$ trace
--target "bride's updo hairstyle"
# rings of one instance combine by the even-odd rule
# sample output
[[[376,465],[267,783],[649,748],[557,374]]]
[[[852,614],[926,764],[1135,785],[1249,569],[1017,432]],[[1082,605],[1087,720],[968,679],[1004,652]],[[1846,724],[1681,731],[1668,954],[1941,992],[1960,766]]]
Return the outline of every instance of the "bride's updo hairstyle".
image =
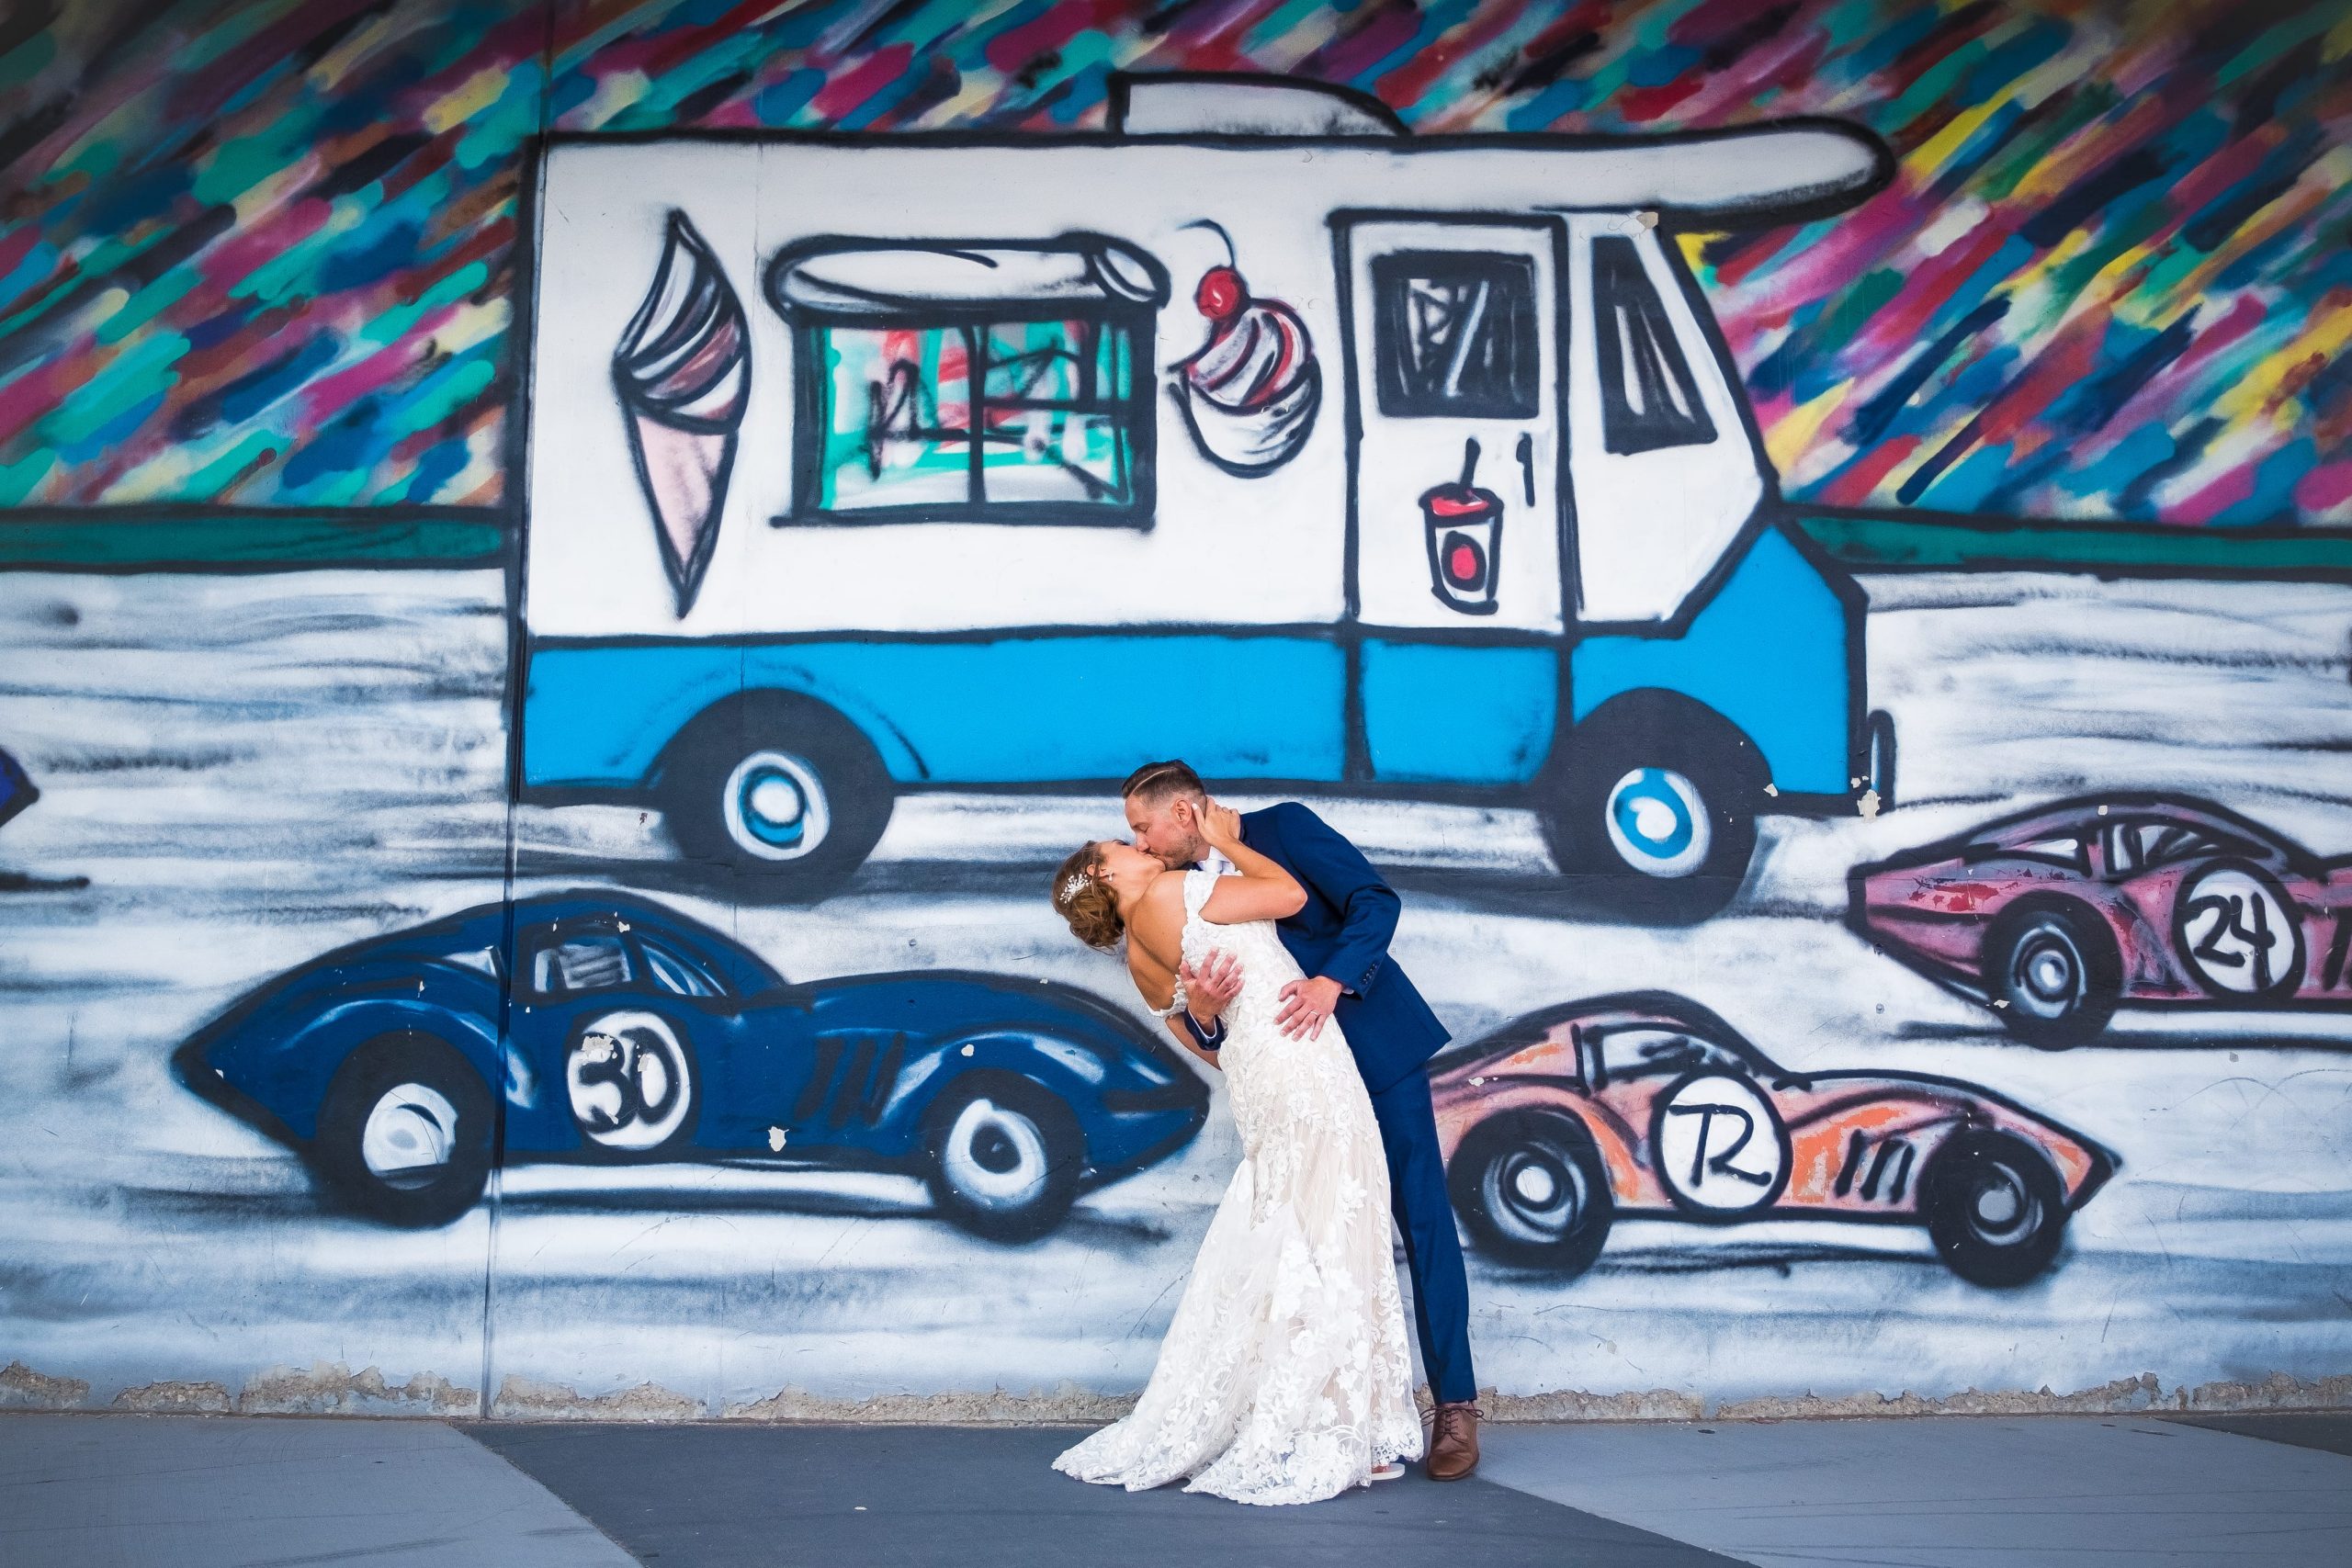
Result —
[[[1056,874],[1051,897],[1054,907],[1078,939],[1091,948],[1104,951],[1114,950],[1125,931],[1114,890],[1100,872],[1100,844],[1090,841],[1066,859]]]

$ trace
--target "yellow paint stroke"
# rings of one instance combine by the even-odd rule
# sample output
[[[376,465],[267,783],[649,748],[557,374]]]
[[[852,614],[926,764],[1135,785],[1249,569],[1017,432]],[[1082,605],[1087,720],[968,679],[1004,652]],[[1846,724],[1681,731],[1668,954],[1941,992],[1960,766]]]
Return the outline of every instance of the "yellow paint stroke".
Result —
[[[2300,335],[2247,368],[2227,390],[2215,400],[2214,411],[2230,422],[2252,418],[2272,409],[2289,375],[2315,357],[2324,361],[2335,359],[2352,341],[2352,301],[2315,314]]]
[[[2328,159],[2324,157],[2305,172],[2303,177],[2254,216],[2176,286],[2175,293],[2183,298],[2197,298],[2211,292],[2218,276],[2244,254],[2295,225],[2331,197],[2334,183],[2342,176],[2327,169]]]
[[[577,112],[579,122],[591,130],[605,125],[619,114],[643,98],[650,88],[650,80],[644,72],[634,70],[616,71],[600,80],[591,97]]]
[[[509,75],[503,66],[485,67],[426,108],[421,118],[424,126],[435,135],[446,134],[496,101],[506,86]]]
[[[133,502],[172,499],[182,494],[198,464],[198,448],[185,444],[167,446],[115,480],[107,489],[107,497],[111,502]]]
[[[436,351],[453,355],[495,337],[510,324],[511,313],[506,300],[499,299],[460,304],[447,319],[434,325],[430,339]]]
[[[2331,27],[2324,37],[2323,58],[2326,62],[2334,62],[2352,54],[2352,11],[2347,11],[2342,20]]]
[[[323,89],[334,89],[366,57],[391,37],[394,26],[393,18],[380,15],[366,23],[320,58],[307,73],[307,80],[315,86]]]
[[[1854,384],[1850,380],[1838,383],[1811,400],[1794,406],[1765,431],[1765,443],[1770,459],[1783,473],[1793,468],[1808,451],[1823,425],[1847,402]]]
[[[266,176],[234,197],[231,202],[238,229],[250,228],[317,180],[323,170],[319,153],[313,149],[289,166]]]
[[[1946,127],[1920,146],[1904,162],[1914,171],[1931,175],[1942,171],[1973,136],[2000,110],[2007,101],[2007,94],[1998,94],[1984,103],[1955,115]]]

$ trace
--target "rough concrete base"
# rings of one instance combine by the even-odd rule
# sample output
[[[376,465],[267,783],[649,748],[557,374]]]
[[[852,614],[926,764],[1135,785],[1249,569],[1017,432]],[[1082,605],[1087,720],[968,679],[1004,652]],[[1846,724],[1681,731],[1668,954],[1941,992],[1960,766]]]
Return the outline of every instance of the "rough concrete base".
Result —
[[[1966,1391],[1942,1395],[1813,1393],[1713,1401],[1692,1391],[1662,1389],[1599,1394],[1569,1390],[1521,1394],[1483,1390],[1479,1401],[1487,1419],[1498,1422],[1761,1420],[1924,1416],[2139,1415],[2173,1412],[2334,1411],[2352,1409],[2352,1373],[2304,1379],[2280,1371],[2264,1380],[2170,1386],[2151,1372],[2083,1391]],[[1133,1407],[1134,1394],[1104,1394],[1066,1383],[1051,1390],[880,1393],[850,1399],[788,1387],[756,1400],[718,1404],[650,1382],[593,1395],[564,1384],[509,1374],[489,1403],[488,1418],[522,1420],[809,1422],[958,1426],[1091,1425],[1117,1419]],[[166,1381],[120,1388],[108,1398],[96,1398],[87,1379],[45,1373],[14,1360],[0,1368],[0,1410],[116,1410],[148,1413],[474,1417],[484,1416],[480,1392],[427,1371],[393,1383],[379,1370],[322,1361],[306,1370],[277,1366],[255,1374],[235,1392],[219,1381]]]

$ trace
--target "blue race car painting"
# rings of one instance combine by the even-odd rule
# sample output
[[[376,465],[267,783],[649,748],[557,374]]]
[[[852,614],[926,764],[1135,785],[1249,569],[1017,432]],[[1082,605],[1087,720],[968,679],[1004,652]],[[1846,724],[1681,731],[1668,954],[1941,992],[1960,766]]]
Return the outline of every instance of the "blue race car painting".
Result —
[[[5,824],[38,799],[40,793],[13,757],[4,750],[0,750],[0,824]]]
[[[906,1170],[925,1179],[943,1213],[978,1235],[1013,1242],[1051,1231],[1080,1193],[1156,1162],[1187,1142],[1206,1119],[1207,1089],[1176,1052],[1098,998],[1055,983],[955,972],[861,976],[794,986],[729,939],[654,904],[607,893],[580,892],[494,904],[331,953],[259,988],[178,1049],[175,1064],[188,1087],[305,1153],[327,1193],[360,1213],[396,1225],[443,1224],[478,1201],[497,1151],[498,1099],[504,1098],[503,1159],[613,1163],[713,1159]]]

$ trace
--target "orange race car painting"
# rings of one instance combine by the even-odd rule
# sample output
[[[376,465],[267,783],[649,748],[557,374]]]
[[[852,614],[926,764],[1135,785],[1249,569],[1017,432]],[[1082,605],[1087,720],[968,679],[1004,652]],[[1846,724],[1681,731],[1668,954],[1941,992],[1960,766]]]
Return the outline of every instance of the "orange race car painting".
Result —
[[[1941,1259],[1960,1277],[1988,1288],[2023,1284],[2052,1264],[2068,1220],[2116,1171],[2117,1157],[2093,1141],[1973,1084],[1892,1070],[1792,1073],[1777,1066],[1714,1013],[1677,995],[1646,991],[1577,1002],[1531,1014],[1432,1063],[1437,1118],[1456,1208],[1479,1248],[1500,1261],[1575,1275],[1592,1265],[1618,1214],[1724,1224],[1777,1216],[1924,1224]]]

